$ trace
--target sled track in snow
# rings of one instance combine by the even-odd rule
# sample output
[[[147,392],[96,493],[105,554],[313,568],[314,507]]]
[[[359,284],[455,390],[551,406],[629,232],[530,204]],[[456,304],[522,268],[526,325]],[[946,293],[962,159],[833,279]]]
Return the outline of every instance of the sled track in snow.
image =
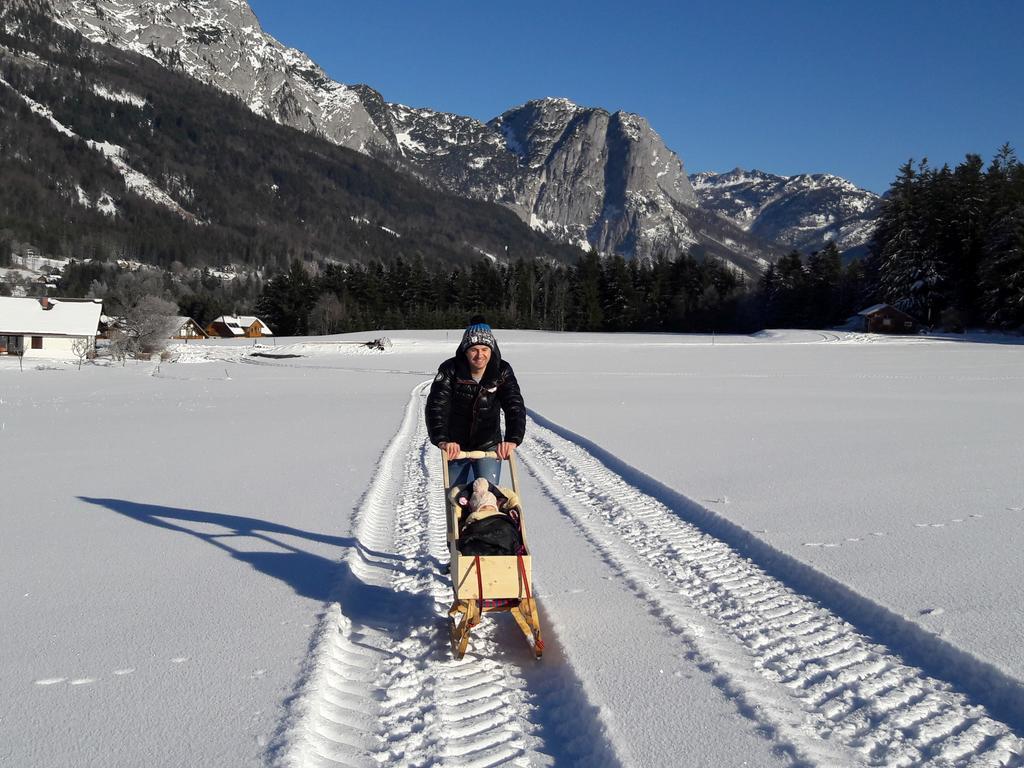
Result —
[[[438,570],[448,559],[439,453],[428,443],[422,417],[426,384],[414,388],[402,425],[379,462],[373,482],[355,512],[353,533],[359,543],[340,566],[334,601],[326,611],[312,641],[301,680],[269,752],[272,765],[299,768],[442,765],[469,768],[503,765],[538,766],[556,763],[616,766],[599,724],[586,718],[587,706],[568,665],[538,664],[516,628],[503,634],[499,617],[487,617],[473,634],[469,652],[461,662],[451,659],[446,616],[452,600],[450,580]],[[585,752],[574,752],[550,734],[564,724],[590,737],[571,747]]]
[[[596,459],[579,444],[533,422],[521,453],[529,471],[540,481],[550,499],[643,601],[688,645],[690,658],[713,676],[716,684],[759,729],[799,764],[827,766],[1024,766],[1024,739],[940,678],[930,677],[807,596],[787,586],[721,540],[709,535]]]

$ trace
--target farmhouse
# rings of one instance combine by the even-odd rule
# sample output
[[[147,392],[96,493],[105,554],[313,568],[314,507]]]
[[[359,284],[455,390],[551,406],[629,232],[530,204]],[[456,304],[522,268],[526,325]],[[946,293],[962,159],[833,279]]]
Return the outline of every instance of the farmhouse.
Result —
[[[99,299],[42,299],[0,297],[0,354],[24,354],[25,358],[36,357],[72,359],[76,356],[73,346],[77,340],[85,339],[90,349],[94,349],[102,305]]]
[[[862,330],[873,333],[913,333],[916,326],[914,319],[909,315],[889,304],[878,304],[861,311],[851,320],[858,330]]]
[[[171,338],[177,340],[207,339],[209,335],[193,318],[180,316],[175,318],[172,331]]]
[[[252,316],[229,316],[225,315],[217,318],[207,325],[206,332],[210,337],[233,338],[257,338],[265,336],[273,336],[271,329],[259,318]]]

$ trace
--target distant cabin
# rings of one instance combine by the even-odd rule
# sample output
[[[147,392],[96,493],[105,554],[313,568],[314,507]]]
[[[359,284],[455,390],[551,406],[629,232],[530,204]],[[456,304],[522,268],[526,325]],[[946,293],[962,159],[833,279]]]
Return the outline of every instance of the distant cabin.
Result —
[[[261,319],[251,316],[220,316],[207,325],[205,331],[210,337],[231,338],[257,338],[274,335],[271,330]]]
[[[26,357],[72,359],[76,357],[74,346],[76,341],[83,339],[87,341],[90,350],[94,350],[103,303],[98,299],[22,298],[0,297],[0,354],[16,355],[22,354]]]
[[[206,339],[210,335],[201,327],[197,321],[190,317],[182,317],[180,316],[175,318],[173,329],[170,338],[177,340],[185,340]]]
[[[112,338],[115,332],[123,331],[125,326],[124,318],[113,316],[101,315],[99,322],[97,338],[108,340]]]
[[[860,330],[872,333],[914,333],[916,329],[916,323],[910,315],[889,304],[877,304],[861,311],[851,319],[849,327],[856,330]]]

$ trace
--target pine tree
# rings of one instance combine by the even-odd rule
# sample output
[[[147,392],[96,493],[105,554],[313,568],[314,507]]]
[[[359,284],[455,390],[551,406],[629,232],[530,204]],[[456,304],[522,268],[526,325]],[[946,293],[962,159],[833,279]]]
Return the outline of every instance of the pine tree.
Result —
[[[921,181],[912,161],[907,161],[900,169],[896,180],[892,184],[870,247],[874,264],[872,271],[878,278],[877,292],[882,299],[921,319],[926,319],[928,282],[936,277],[928,272],[925,249],[922,240],[922,208]],[[919,167],[921,172],[927,172],[927,161],[923,160]]]
[[[570,330],[597,331],[602,329],[604,318],[601,303],[601,260],[596,252],[591,251],[582,256],[570,271],[569,280],[569,291],[566,324]]]
[[[842,274],[841,255],[834,241],[830,241],[822,251],[813,253],[808,259],[807,268],[809,317],[811,327],[829,327],[841,321],[850,314],[849,307],[841,305],[839,292]]]
[[[603,330],[620,331],[631,330],[635,327],[638,304],[638,296],[634,287],[632,274],[622,255],[616,254],[607,259],[602,265],[600,288],[601,309],[604,320]]]
[[[1004,211],[992,224],[985,246],[985,258],[982,273],[982,300],[987,322],[1004,329],[1015,329],[1024,327],[1024,203]]]

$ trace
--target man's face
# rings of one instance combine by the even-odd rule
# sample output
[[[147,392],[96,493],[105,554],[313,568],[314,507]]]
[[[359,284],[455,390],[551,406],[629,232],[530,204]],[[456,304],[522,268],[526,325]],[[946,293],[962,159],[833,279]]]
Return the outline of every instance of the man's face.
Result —
[[[491,348],[485,345],[473,345],[466,352],[467,357],[470,368],[474,373],[482,372],[487,366],[491,356]]]

